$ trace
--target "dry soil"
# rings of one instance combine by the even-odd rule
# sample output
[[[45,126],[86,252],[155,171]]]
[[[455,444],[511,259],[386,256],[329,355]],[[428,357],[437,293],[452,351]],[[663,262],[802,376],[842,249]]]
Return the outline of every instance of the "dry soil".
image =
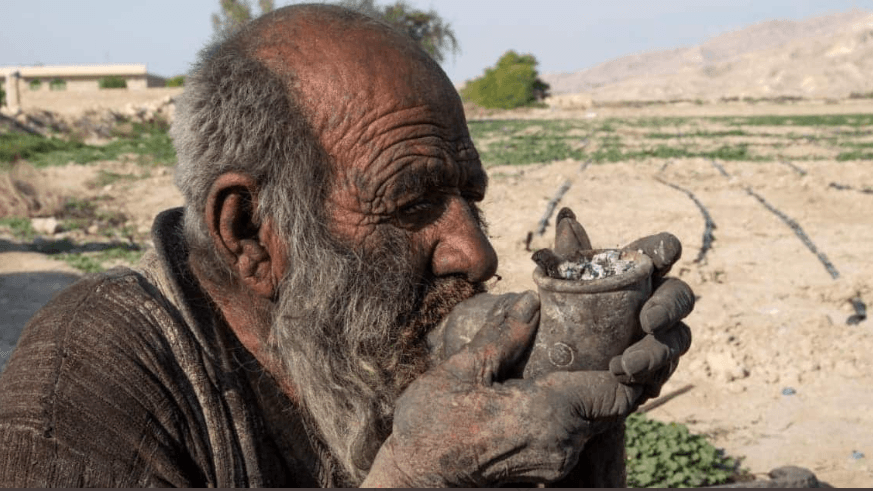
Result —
[[[726,177],[707,159],[654,160],[592,165],[570,160],[530,166],[490,168],[491,184],[484,207],[500,262],[497,292],[533,289],[531,251],[551,245],[553,226],[526,245],[527,233],[535,229],[549,201],[565,180],[573,182],[559,206],[571,206],[596,247],[617,247],[645,235],[668,231],[681,238],[685,253],[672,273],[690,284],[698,297],[695,311],[686,319],[694,334],[694,344],[662,394],[690,385],[694,387],[649,413],[655,419],[684,423],[694,432],[706,434],[730,455],[744,457],[743,466],[760,475],[783,464],[809,468],[822,480],[840,488],[873,486],[873,359],[873,320],[848,326],[852,297],[859,296],[868,305],[873,305],[873,194],[828,187],[830,181],[849,183],[858,188],[873,187],[873,169],[868,161],[840,162],[825,160],[804,162],[805,176],[783,163],[723,162]],[[76,274],[67,265],[43,255],[18,251],[12,241],[0,242],[0,303],[8,314],[0,317],[0,355],[6,356],[26,318]],[[64,184],[69,192],[102,197],[101,204],[127,213],[136,228],[144,232],[155,213],[182,202],[167,173],[156,172],[143,179],[118,181],[109,188],[90,189],[82,175],[102,168],[124,173],[124,164],[108,162],[85,167],[73,166],[43,170],[46,183]],[[796,223],[840,273],[834,280],[819,260],[784,222],[747,192],[752,190]],[[689,195],[663,183],[667,181],[692,193],[707,208],[716,226],[712,247],[701,262],[694,262],[703,243],[704,218]],[[541,116],[567,117],[560,111],[544,111]],[[744,112],[767,114],[751,105]]]

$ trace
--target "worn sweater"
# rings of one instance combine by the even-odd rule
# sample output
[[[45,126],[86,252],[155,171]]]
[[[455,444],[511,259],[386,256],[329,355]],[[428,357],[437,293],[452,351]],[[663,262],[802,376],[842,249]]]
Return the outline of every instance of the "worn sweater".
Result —
[[[0,376],[0,487],[61,486],[128,487],[139,486],[208,486],[212,487],[269,486],[331,486],[337,481],[324,449],[309,432],[298,410],[216,313],[187,266],[187,251],[181,232],[182,209],[167,210],[156,219],[152,233],[156,250],[145,255],[138,269],[117,268],[103,274],[87,276],[56,296],[29,321],[4,372]]]

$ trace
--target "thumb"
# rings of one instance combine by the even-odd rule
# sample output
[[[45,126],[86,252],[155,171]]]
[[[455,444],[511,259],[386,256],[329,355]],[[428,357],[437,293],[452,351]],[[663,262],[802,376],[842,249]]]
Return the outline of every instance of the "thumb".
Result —
[[[505,306],[497,308],[498,315],[490,318],[467,346],[457,355],[448,360],[458,364],[455,368],[463,370],[467,378],[484,385],[489,385],[515,364],[531,343],[539,323],[539,312],[540,302],[535,292],[528,291],[518,296],[508,296],[503,299]]]
[[[591,244],[587,234],[583,227],[576,219],[575,215],[569,207],[563,207],[557,215],[554,253],[564,258],[568,258],[574,253],[580,250],[587,250],[591,249]]]

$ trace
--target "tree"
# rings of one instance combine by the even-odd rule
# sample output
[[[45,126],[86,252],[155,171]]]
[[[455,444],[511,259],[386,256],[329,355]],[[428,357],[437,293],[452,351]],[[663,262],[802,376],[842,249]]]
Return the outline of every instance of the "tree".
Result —
[[[443,20],[435,10],[423,11],[412,8],[405,0],[398,0],[391,4],[383,6],[376,6],[374,0],[343,0],[338,3],[348,8],[364,13],[387,23],[399,31],[407,34],[427,52],[437,63],[443,63],[448,52],[454,55],[461,51],[453,30],[450,25]]]
[[[252,19],[252,14],[251,7],[248,0],[219,0],[221,12],[212,14],[212,21],[214,29],[218,33],[232,32],[238,29]],[[274,6],[273,0],[259,0],[258,2],[262,15],[273,10]]]
[[[496,66],[486,69],[484,75],[467,83],[461,91],[462,98],[484,107],[509,109],[532,104],[543,99],[548,96],[549,85],[539,79],[536,67],[538,63],[535,57],[530,54],[519,55],[515,51],[509,50],[498,61]]]

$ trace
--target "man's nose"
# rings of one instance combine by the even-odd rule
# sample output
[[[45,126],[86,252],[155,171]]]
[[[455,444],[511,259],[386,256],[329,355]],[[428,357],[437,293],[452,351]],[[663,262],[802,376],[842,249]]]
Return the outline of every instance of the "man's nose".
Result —
[[[460,197],[455,197],[450,200],[449,207],[446,211],[447,215],[441,222],[440,235],[432,257],[432,271],[438,277],[453,275],[462,275],[472,282],[480,282],[485,281],[492,277],[496,272],[498,261],[495,251],[474,217],[473,213],[466,201]]]

